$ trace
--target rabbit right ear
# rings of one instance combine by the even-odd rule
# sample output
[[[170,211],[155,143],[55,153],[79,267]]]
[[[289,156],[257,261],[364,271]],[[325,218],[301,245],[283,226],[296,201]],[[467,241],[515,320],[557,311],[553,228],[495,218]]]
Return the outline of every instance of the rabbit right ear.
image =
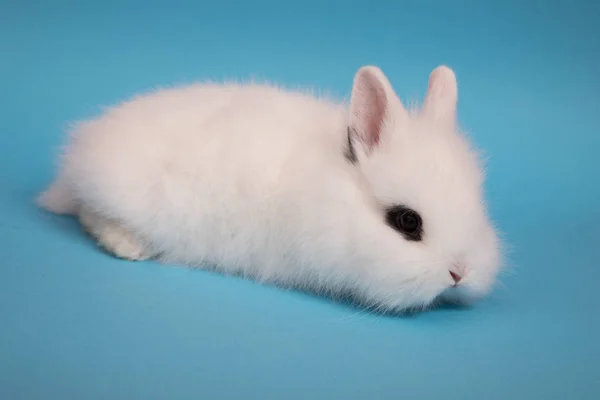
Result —
[[[439,121],[447,125],[451,126],[456,124],[457,99],[458,97],[457,81],[453,70],[446,66],[442,65],[434,69],[430,74],[427,92],[423,106],[422,112],[434,120]]]
[[[363,66],[355,75],[350,104],[349,129],[359,138],[361,143],[365,148],[367,155],[375,147],[379,144],[384,128],[386,121],[392,117],[392,113],[397,111],[398,104],[403,113],[404,110],[401,103],[390,84],[387,78],[379,68],[375,66]]]

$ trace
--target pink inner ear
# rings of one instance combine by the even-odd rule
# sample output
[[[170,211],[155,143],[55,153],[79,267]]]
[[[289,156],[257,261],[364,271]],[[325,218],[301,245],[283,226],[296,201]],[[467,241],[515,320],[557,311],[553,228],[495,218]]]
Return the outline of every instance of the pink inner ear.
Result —
[[[370,147],[377,145],[379,143],[380,135],[386,111],[387,105],[386,95],[384,90],[376,79],[368,79],[363,84],[361,96],[363,100],[359,118],[363,123],[363,131],[361,135],[366,144]]]
[[[375,92],[373,96],[371,96],[371,107],[372,107],[368,124],[368,129],[370,142],[369,145],[373,146],[379,143],[380,135],[386,110],[386,96],[384,91],[377,85],[371,88]]]

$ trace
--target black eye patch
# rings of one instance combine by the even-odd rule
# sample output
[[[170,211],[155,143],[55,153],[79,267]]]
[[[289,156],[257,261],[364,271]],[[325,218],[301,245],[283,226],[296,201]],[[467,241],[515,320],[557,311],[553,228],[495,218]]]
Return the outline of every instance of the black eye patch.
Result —
[[[407,207],[399,205],[391,207],[386,210],[386,220],[387,224],[402,234],[407,240],[414,241],[422,241],[423,232],[422,225],[423,225],[421,216],[415,211]]]

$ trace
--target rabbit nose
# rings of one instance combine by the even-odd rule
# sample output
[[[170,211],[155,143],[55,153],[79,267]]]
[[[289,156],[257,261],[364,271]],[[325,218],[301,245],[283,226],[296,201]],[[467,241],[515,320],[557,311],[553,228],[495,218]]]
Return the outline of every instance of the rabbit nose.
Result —
[[[456,285],[461,281],[462,277],[462,275],[458,274],[458,273],[451,270],[449,272],[451,276],[454,281],[455,285]]]

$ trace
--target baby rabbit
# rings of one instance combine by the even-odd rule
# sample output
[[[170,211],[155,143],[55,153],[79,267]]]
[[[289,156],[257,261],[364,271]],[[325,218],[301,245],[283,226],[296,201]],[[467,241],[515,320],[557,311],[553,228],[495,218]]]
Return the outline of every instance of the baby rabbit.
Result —
[[[216,268],[223,273],[240,275],[269,284],[306,289],[333,295],[348,291],[365,305],[388,311],[422,310],[442,299],[467,304],[490,292],[502,263],[499,239],[486,212],[482,186],[484,177],[478,156],[456,125],[457,85],[454,72],[446,66],[437,67],[430,75],[426,97],[420,110],[406,110],[385,75],[377,66],[364,66],[356,72],[349,105],[267,85],[249,84],[201,84],[161,90],[143,95],[110,109],[97,118],[75,124],[62,157],[57,181],[37,199],[42,207],[55,213],[77,215],[84,228],[110,253],[128,260],[156,259],[161,262]]]

